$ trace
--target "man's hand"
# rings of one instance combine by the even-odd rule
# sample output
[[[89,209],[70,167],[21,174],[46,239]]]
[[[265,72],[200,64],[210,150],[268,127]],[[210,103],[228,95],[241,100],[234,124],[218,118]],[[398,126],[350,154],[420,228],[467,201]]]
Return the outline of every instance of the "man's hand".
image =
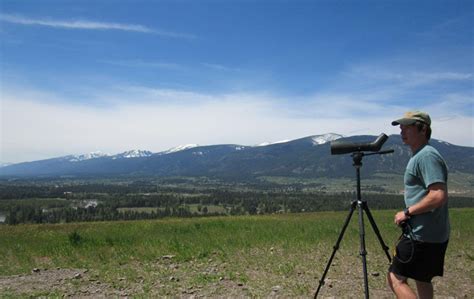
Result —
[[[394,220],[395,224],[399,225],[403,222],[409,219],[410,218],[406,216],[404,212],[405,211],[401,211],[397,213],[396,214]]]

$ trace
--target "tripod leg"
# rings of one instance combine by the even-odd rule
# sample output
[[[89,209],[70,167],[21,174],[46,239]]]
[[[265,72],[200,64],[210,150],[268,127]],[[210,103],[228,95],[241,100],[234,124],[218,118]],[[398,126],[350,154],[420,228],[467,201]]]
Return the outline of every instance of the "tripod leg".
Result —
[[[333,246],[333,251],[325,269],[321,279],[318,286],[317,290],[314,296],[315,299],[316,299],[322,286],[324,285],[324,281],[331,264],[336,252],[339,248],[341,242],[347,227],[349,223],[355,209],[357,202],[353,201],[348,215],[347,216],[345,222],[334,247]]]
[[[389,248],[384,242],[381,235],[379,230],[373,217],[366,202],[364,200],[363,204],[363,208],[365,211],[373,229],[376,235],[383,250],[384,250],[389,262],[391,262],[391,257],[389,252]]]
[[[368,299],[369,297],[368,277],[367,270],[367,264],[366,257],[367,253],[365,245],[365,233],[363,217],[363,212],[364,210],[362,206],[363,205],[361,201],[358,201],[357,205],[358,205],[359,226],[360,240],[360,253],[362,260],[363,270],[364,280],[365,294],[365,298]]]

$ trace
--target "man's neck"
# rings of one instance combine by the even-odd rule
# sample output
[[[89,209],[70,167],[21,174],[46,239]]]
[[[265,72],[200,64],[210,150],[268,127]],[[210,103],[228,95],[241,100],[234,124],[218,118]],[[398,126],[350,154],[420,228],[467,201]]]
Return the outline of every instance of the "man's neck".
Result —
[[[421,141],[417,143],[410,146],[413,154],[414,154],[423,147],[427,144],[428,144],[428,140],[419,140]]]

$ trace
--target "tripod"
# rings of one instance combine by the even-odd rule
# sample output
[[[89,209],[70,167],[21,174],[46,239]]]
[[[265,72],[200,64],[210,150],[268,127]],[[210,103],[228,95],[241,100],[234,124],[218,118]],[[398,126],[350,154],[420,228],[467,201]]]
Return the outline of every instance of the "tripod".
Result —
[[[370,211],[366,201],[361,199],[360,173],[360,169],[362,165],[362,158],[365,156],[377,154],[385,154],[392,153],[394,150],[389,150],[385,151],[381,151],[372,153],[365,153],[360,151],[352,153],[353,165],[356,169],[357,185],[357,200],[352,201],[349,213],[346,219],[333,250],[332,254],[328,262],[314,297],[316,299],[322,286],[324,285],[324,281],[333,259],[340,245],[347,227],[357,206],[358,211],[358,216],[360,240],[360,255],[362,258],[362,262],[364,278],[365,298],[369,299],[369,292],[366,257],[367,253],[365,245],[365,234],[363,213],[365,212],[383,250],[384,250],[389,262],[391,262],[391,257],[388,250],[389,248],[384,242]]]

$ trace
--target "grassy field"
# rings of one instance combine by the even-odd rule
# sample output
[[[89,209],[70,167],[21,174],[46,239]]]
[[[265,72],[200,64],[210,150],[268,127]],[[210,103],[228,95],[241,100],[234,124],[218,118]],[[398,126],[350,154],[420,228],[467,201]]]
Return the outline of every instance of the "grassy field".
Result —
[[[163,210],[166,208],[146,207],[132,207],[130,208],[118,208],[118,211],[123,213],[124,212],[128,211],[141,212],[147,213],[156,212],[159,210]],[[212,205],[205,205],[206,209],[207,209],[207,213],[226,213],[227,209],[226,208],[222,206]],[[192,213],[203,214],[203,209],[202,211],[203,206],[198,204],[189,204],[184,206],[190,209],[188,210]]]
[[[257,296],[312,297],[333,248],[347,212],[323,212],[319,213],[180,219],[171,219],[147,221],[81,223],[73,224],[0,226],[0,293],[2,297],[57,296],[67,295],[80,296],[203,296],[207,297],[230,296]],[[452,234],[448,250],[444,278],[436,278],[434,283],[439,298],[456,297],[474,298],[474,209],[451,209]],[[363,297],[362,267],[359,256],[359,231],[355,212],[339,250],[326,278],[326,283],[321,292],[321,297]],[[392,298],[386,287],[385,278],[388,261],[366,218],[365,224],[371,296],[378,298]],[[392,249],[400,231],[393,224],[393,211],[372,211],[386,244]]]

